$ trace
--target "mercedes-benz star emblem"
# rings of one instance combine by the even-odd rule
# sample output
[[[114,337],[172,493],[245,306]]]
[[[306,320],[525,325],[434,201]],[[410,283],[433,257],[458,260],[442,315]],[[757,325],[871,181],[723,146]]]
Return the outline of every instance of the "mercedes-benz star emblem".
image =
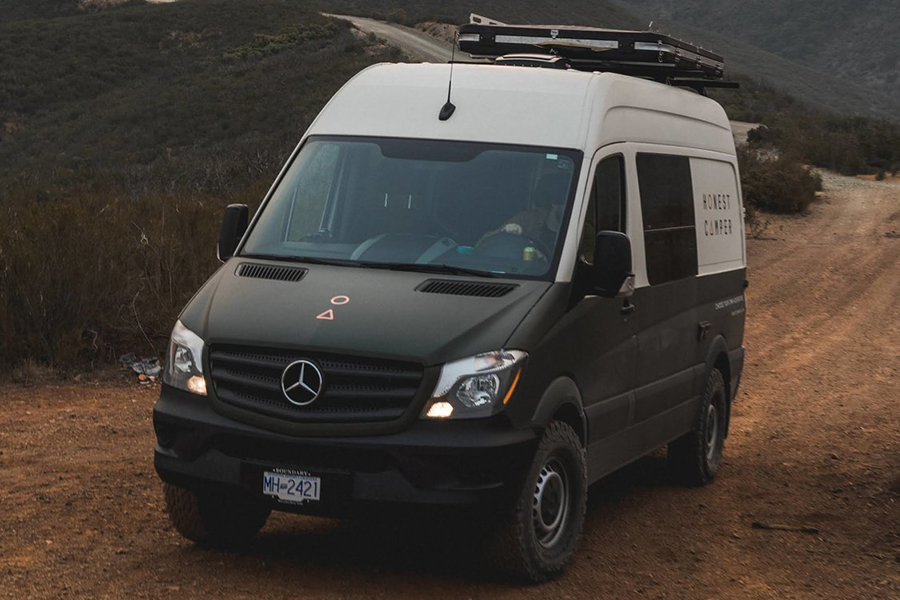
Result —
[[[288,401],[297,406],[307,406],[316,400],[322,391],[323,381],[322,373],[315,364],[307,360],[298,360],[287,366],[283,372],[281,380],[283,392]]]

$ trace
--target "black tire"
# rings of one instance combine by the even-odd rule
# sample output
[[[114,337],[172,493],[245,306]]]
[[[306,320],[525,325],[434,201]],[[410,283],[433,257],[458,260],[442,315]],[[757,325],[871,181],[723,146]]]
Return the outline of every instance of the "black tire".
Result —
[[[164,484],[165,505],[171,523],[181,535],[203,547],[227,549],[235,549],[247,544],[259,531],[265,523],[270,513],[270,509],[244,496],[206,493],[202,493],[171,484]]]
[[[533,463],[511,515],[507,516],[503,526],[495,535],[490,547],[492,562],[515,579],[538,583],[558,577],[565,571],[579,543],[585,518],[587,493],[587,476],[584,450],[574,430],[566,423],[552,421],[545,431],[536,453]],[[548,527],[548,519],[551,526],[559,519],[558,527]]]
[[[705,485],[714,479],[720,467],[724,448],[728,414],[728,402],[725,383],[721,371],[713,368],[708,378],[702,402],[696,418],[694,427],[691,432],[669,444],[668,449],[668,457],[670,468],[679,480],[691,485]]]

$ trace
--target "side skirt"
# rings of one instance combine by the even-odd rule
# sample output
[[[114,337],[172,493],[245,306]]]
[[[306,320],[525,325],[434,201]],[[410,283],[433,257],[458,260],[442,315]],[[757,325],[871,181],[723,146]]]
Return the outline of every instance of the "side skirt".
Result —
[[[652,418],[634,425],[614,435],[590,445],[587,450],[588,472],[588,483],[593,483],[624,466],[633,462],[660,447],[680,437],[691,430],[702,397],[697,396]]]

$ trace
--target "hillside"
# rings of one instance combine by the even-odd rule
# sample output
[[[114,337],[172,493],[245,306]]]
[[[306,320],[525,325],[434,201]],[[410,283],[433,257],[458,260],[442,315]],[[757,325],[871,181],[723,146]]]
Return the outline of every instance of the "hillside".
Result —
[[[663,23],[678,22],[707,30],[719,31],[806,66],[863,84],[883,94],[900,98],[900,38],[897,34],[897,27],[900,22],[900,4],[895,0],[863,0],[851,3],[844,0],[756,0],[750,3],[743,0],[621,0],[632,7],[656,15]]]
[[[104,172],[139,187],[168,179],[167,185],[212,190],[222,186],[238,186],[274,172],[324,103],[349,77],[374,61],[389,60],[396,55],[390,49],[372,47],[354,37],[343,23],[322,17],[306,3],[289,0],[193,0],[171,4],[150,5],[139,2],[98,10],[72,12],[68,0],[41,0],[51,16],[37,17],[19,10],[17,20],[0,22],[0,181],[85,179],[86,173]]]
[[[712,48],[724,55],[728,72],[741,74],[770,85],[784,92],[797,97],[812,107],[849,114],[863,114],[900,118],[900,95],[889,95],[867,86],[861,85],[855,79],[844,79],[831,75],[828,70],[801,65],[762,49],[718,27],[701,27],[667,21],[662,24],[663,30]],[[461,0],[450,6],[437,0],[323,0],[323,4],[332,12],[380,17],[409,24],[433,20],[456,23],[465,22],[472,11],[508,22],[538,22],[560,24],[581,24],[603,27],[645,29],[652,20],[656,29],[659,22],[656,9],[646,4],[624,4],[618,0],[573,0],[563,3],[527,2],[507,0]],[[656,0],[638,0],[648,3]]]
[[[39,18],[49,18],[79,13],[79,0],[0,0],[0,16],[2,16],[2,22],[8,23],[12,21]]]
[[[305,0],[184,0],[169,4],[146,4],[140,0],[85,9],[71,0],[0,0],[0,169],[0,364],[66,367],[111,363],[130,350],[159,355],[181,306],[217,266],[214,249],[222,207],[235,201],[257,206],[290,150],[328,98],[355,73],[373,62],[400,60],[402,54],[350,29],[347,23],[321,16],[323,4]],[[734,118],[768,123],[757,141],[778,147],[782,161],[756,165],[751,155],[742,156],[746,197],[765,209],[784,210],[815,182],[796,157],[849,173],[895,171],[900,162],[900,129],[872,120],[814,114],[783,93],[744,78],[745,90],[716,95]],[[364,12],[408,23],[435,20],[460,23],[472,9],[511,21],[568,21],[626,28],[643,26],[640,17],[608,1],[573,0],[564,7],[528,6],[506,0],[464,1],[450,9],[434,0],[405,3],[407,13],[395,1],[328,0],[328,8],[354,13]],[[782,85],[807,86],[807,99],[856,107],[845,84],[832,85],[843,96],[830,95],[819,75],[806,77],[781,58],[763,61],[780,72]]]

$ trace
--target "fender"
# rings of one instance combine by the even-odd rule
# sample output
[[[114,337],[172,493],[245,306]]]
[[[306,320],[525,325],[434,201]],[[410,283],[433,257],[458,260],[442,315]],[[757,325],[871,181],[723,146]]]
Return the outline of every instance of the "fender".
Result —
[[[727,437],[729,431],[732,399],[731,388],[730,360],[729,356],[727,343],[724,337],[720,334],[713,339],[707,352],[703,377],[698,383],[699,394],[703,394],[705,390],[705,386],[711,372],[719,356],[724,356],[728,367],[728,371],[722,373],[725,381],[726,393],[726,397],[728,408],[728,413],[726,417],[725,434]]]
[[[588,442],[587,420],[585,417],[581,393],[576,383],[570,377],[562,376],[551,382],[543,394],[532,417],[532,423],[542,428],[546,426],[557,412],[564,407],[571,406],[578,417],[579,426],[573,426],[586,447]]]
[[[714,366],[717,359],[720,355],[724,355],[727,360],[728,354],[728,347],[725,339],[720,333],[711,342],[706,354],[704,375],[702,380],[699,385],[701,394],[702,392],[710,373]],[[726,380],[726,386],[728,386],[729,373],[722,373]]]

